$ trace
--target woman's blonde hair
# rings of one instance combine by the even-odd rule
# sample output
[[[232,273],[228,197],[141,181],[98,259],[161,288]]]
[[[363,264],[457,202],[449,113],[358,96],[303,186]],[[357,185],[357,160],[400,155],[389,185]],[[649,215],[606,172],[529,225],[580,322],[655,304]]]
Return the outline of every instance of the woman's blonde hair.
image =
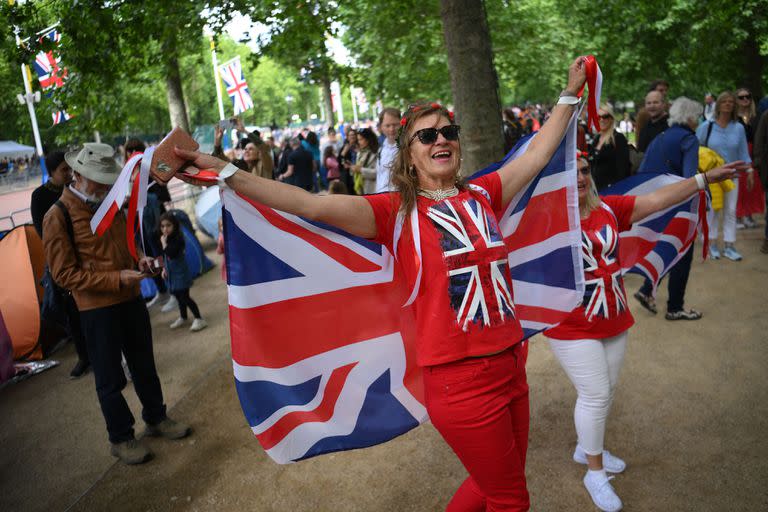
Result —
[[[601,200],[598,194],[595,183],[590,173],[589,177],[590,189],[583,204],[579,203],[580,214],[583,212],[588,216],[590,212],[599,207]],[[591,166],[585,157],[579,157],[577,161],[584,162],[589,169]],[[577,172],[581,172],[578,169]]]
[[[748,110],[748,120],[753,119],[756,115],[756,108],[754,98],[750,98],[750,104]],[[736,95],[738,98],[739,92],[743,91],[751,95],[751,91],[746,88],[740,88],[736,90]],[[740,105],[737,101],[735,109],[737,110],[738,115],[742,115],[738,112],[741,108]]]
[[[733,109],[730,115],[730,122],[738,122],[738,106],[737,99],[734,93],[730,91],[724,91],[718,95],[716,102],[714,117],[715,122],[719,118],[721,106],[722,102],[729,98],[733,101]]]
[[[410,154],[410,145],[414,123],[419,119],[436,113],[446,118],[451,124],[455,124],[453,113],[438,103],[431,102],[411,105],[402,117],[397,139],[397,144],[399,149],[391,168],[391,181],[396,190],[400,193],[401,205],[400,211],[406,215],[415,207],[419,185],[418,176]],[[463,187],[463,182],[458,181],[456,186]]]
[[[614,139],[615,125],[616,120],[615,115],[613,109],[609,105],[605,104],[601,104],[599,108],[607,113],[611,116],[610,125],[609,129],[606,131],[608,132],[605,136],[605,144],[614,145],[615,143]],[[602,131],[601,129],[600,137],[603,137]]]

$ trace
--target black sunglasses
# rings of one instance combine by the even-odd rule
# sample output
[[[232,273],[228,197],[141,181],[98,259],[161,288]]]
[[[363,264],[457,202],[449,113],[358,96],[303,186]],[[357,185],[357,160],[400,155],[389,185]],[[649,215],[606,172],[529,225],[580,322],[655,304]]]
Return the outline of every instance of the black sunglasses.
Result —
[[[599,115],[599,118],[605,120],[611,119],[613,116],[609,114],[602,114],[604,115]]]
[[[751,99],[751,95],[749,94],[745,95],[740,95],[739,94],[738,99],[742,100],[746,100]]]
[[[425,128],[417,131],[409,140],[409,146],[413,141],[414,139],[418,138],[421,143],[427,145],[437,142],[438,134],[440,134],[448,141],[455,141],[459,139],[460,127],[459,125],[447,125],[439,129],[433,128]]]

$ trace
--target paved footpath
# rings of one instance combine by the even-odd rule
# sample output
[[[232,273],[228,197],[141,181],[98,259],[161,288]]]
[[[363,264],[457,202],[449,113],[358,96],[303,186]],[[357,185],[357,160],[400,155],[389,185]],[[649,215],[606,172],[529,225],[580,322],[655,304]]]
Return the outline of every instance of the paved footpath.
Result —
[[[176,442],[152,439],[148,443],[157,458],[143,466],[127,467],[110,458],[91,375],[75,382],[66,378],[75,356],[71,346],[58,356],[62,366],[0,392],[0,510],[19,511],[73,510],[148,511],[441,511],[467,473],[430,424],[421,427],[391,442],[368,449],[328,455],[282,467],[269,460],[252,435],[241,412],[234,389],[228,342],[226,292],[216,268],[198,281],[191,291],[212,327],[196,334],[167,328],[176,313],[152,312],[157,365],[171,416],[190,422],[196,431],[190,438]],[[634,275],[626,280],[636,324],[631,331],[627,357],[608,425],[607,448],[626,459],[629,468],[612,482],[629,511],[717,512],[766,510],[768,473],[768,380],[768,318],[765,307],[768,278],[768,256],[759,252],[762,231],[739,232],[738,248],[745,254],[744,262],[702,261],[697,253],[686,297],[688,305],[704,311],[704,318],[696,322],[668,322],[641,309],[631,296],[641,283]],[[526,472],[534,511],[596,511],[581,483],[585,468],[570,461],[575,439],[572,421],[575,392],[542,339],[533,340],[527,367],[531,389],[531,431]],[[138,418],[140,410],[130,384],[124,393]],[[659,304],[666,302],[666,286],[660,287]]]

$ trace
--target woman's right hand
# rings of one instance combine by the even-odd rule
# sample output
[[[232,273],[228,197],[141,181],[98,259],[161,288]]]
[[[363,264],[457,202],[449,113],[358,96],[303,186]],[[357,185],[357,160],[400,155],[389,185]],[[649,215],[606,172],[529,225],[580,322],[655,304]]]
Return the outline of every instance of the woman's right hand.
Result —
[[[586,80],[586,57],[579,55],[569,67],[567,91],[576,94],[582,89]],[[591,90],[589,94],[592,94]]]
[[[730,178],[734,178],[737,171],[742,171],[750,168],[750,164],[743,161],[739,160],[724,165],[706,172],[705,175],[706,180],[710,183],[718,183]]]

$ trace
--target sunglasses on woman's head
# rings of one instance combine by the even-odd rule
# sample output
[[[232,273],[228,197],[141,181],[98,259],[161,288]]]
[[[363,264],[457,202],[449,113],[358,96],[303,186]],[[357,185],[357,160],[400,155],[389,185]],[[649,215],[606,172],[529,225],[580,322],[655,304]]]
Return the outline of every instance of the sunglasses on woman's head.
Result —
[[[439,129],[433,128],[425,128],[417,131],[410,139],[409,144],[413,142],[414,139],[418,138],[421,143],[427,145],[437,142],[438,134],[442,134],[447,141],[455,141],[459,139],[460,127],[457,125],[446,125]]]
[[[751,99],[751,95],[749,94],[745,95],[739,95],[738,98],[740,100],[746,100]]]

